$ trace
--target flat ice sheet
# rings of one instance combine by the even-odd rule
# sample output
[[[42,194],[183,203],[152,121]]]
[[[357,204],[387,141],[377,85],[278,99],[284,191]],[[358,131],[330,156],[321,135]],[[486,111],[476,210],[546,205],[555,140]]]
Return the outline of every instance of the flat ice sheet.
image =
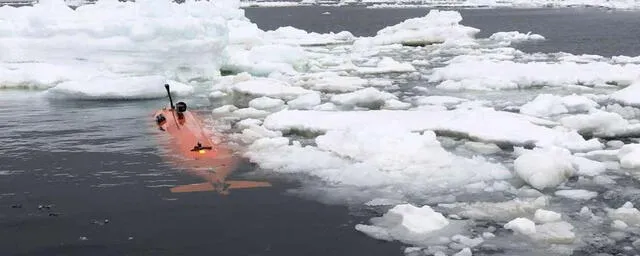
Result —
[[[537,124],[550,124],[546,121],[514,113],[497,111],[490,109],[475,109],[473,110],[455,110],[447,111],[440,110],[398,111],[390,110],[368,111],[336,112],[308,111],[282,111],[269,116],[264,123],[266,128],[276,130],[306,130],[318,132],[356,127],[375,127],[388,126],[413,131],[431,130],[464,135],[477,140],[489,142],[513,144],[517,145],[532,144],[555,144],[556,139],[566,137],[563,132],[539,125]]]

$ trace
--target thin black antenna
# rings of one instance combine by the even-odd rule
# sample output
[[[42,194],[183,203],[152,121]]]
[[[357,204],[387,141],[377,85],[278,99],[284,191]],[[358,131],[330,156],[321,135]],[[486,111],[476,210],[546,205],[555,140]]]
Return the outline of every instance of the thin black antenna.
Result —
[[[170,102],[171,109],[175,109],[172,99],[171,95],[170,90],[169,84],[165,84],[165,88],[168,94],[168,95]]]

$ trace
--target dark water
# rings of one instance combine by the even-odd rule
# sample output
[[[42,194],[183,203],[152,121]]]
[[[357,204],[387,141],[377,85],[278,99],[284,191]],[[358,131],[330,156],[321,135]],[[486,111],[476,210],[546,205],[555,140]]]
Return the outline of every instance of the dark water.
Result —
[[[164,162],[157,147],[149,121],[153,110],[164,105],[164,101],[115,102],[47,100],[33,92],[0,90],[0,236],[0,255],[362,255],[400,255],[398,244],[381,243],[356,232],[352,226],[364,220],[349,215],[346,207],[325,205],[286,194],[285,189],[291,185],[274,181],[275,188],[253,190],[237,190],[226,196],[210,193],[171,194],[166,186],[202,182],[199,179],[180,172]],[[253,168],[246,163],[237,171],[240,175]]]
[[[530,31],[545,36],[546,41],[518,45],[517,48],[529,52],[566,52],[576,54],[594,54],[606,56],[615,56],[619,55],[634,56],[640,55],[640,19],[640,12],[626,11],[612,11],[600,9],[576,8],[572,9],[468,9],[458,10],[463,18],[462,24],[481,29],[478,37],[485,38],[496,32],[516,30],[525,33]],[[292,26],[306,30],[320,33],[349,31],[356,36],[372,36],[382,28],[399,23],[409,18],[422,17],[430,11],[426,8],[368,9],[361,7],[291,7],[287,8],[246,8],[246,16],[264,30],[272,30],[282,26]],[[330,12],[329,16],[321,14],[325,12]]]

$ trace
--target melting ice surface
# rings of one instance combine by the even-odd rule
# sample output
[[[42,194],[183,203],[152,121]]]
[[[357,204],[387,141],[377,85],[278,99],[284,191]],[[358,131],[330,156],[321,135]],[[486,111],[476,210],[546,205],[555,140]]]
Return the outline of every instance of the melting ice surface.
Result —
[[[214,129],[227,133],[249,159],[268,173],[296,177],[303,181],[301,192],[335,203],[344,203],[381,212],[367,223],[355,225],[353,229],[380,240],[396,240],[411,246],[404,251],[409,255],[467,255],[482,252],[510,255],[566,255],[575,252],[589,253],[623,248],[632,254],[639,245],[640,212],[633,203],[640,163],[640,113],[638,97],[640,80],[640,58],[623,56],[608,58],[592,55],[573,55],[564,53],[528,54],[509,46],[524,40],[544,40],[544,35],[507,31],[484,38],[476,38],[477,29],[460,25],[461,15],[454,11],[430,11],[427,15],[390,26],[372,37],[355,37],[350,33],[316,34],[289,27],[264,32],[246,18],[236,1],[188,1],[182,5],[165,1],[104,1],[70,10],[61,1],[47,0],[29,8],[0,7],[0,88],[33,88],[45,91],[45,96],[87,99],[135,99],[164,97],[162,83],[171,83],[178,94],[205,94],[215,106],[211,119]],[[220,69],[232,74],[221,77]]]

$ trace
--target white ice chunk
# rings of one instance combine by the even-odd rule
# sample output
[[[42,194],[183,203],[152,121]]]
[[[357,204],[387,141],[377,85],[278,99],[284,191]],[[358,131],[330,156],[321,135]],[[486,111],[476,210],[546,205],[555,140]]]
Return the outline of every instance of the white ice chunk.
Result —
[[[625,88],[613,93],[610,98],[621,103],[621,104],[633,106],[640,107],[640,82],[637,82]]]
[[[255,125],[249,126],[251,127],[245,128],[242,132],[242,136],[241,138],[245,143],[249,143],[261,138],[272,138],[281,137],[282,133],[278,131],[271,131],[261,126]]]
[[[221,91],[216,91],[218,90],[214,91],[209,94],[209,98],[212,99],[218,99],[223,98],[229,95],[227,95],[227,94]]]
[[[514,167],[516,174],[528,184],[537,189],[541,190],[550,187],[554,187],[563,182],[575,172],[575,170],[566,151],[556,150],[551,150],[547,151],[541,150],[535,150],[524,153],[514,161]]]
[[[525,34],[517,31],[511,31],[507,32],[497,32],[493,34],[489,37],[489,39],[499,41],[516,42],[541,40],[545,40],[546,39],[542,36],[538,34],[533,34],[529,32]]]
[[[417,207],[409,204],[404,204],[402,205],[398,205],[388,211],[383,217],[384,218],[392,215],[401,216],[402,218],[400,225],[412,232],[420,234],[425,234],[444,228],[450,223],[443,215],[433,210],[428,206]]]
[[[607,168],[604,163],[592,160],[582,157],[574,156],[572,159],[574,167],[576,168],[578,175],[589,176],[597,176],[605,172]]]
[[[246,129],[253,126],[258,126],[262,124],[262,122],[261,120],[249,118],[250,119],[245,119],[240,121],[236,123],[236,127],[242,130]]]
[[[331,101],[337,104],[343,105],[365,107],[372,108],[376,108],[382,106],[386,100],[393,99],[398,99],[395,95],[385,92],[380,91],[374,88],[368,88],[362,89],[354,92],[343,94],[335,95],[331,97]]]
[[[295,99],[299,96],[314,92],[300,87],[292,86],[283,81],[266,78],[254,78],[254,79],[238,82],[232,86],[234,93],[244,94],[258,96],[264,96],[289,100]]]
[[[450,239],[457,243],[461,244],[469,248],[473,248],[476,247],[484,242],[484,239],[481,237],[477,237],[473,239],[469,237],[461,235],[455,235]]]
[[[475,28],[463,26],[458,23],[463,20],[459,12],[455,11],[447,11],[432,10],[424,17],[408,19],[396,25],[387,27],[379,31],[375,37],[357,40],[355,44],[379,44],[379,45],[400,43],[414,45],[439,43],[448,42],[454,43],[471,41],[480,30]]]
[[[528,235],[532,235],[536,233],[536,226],[534,222],[526,218],[521,217],[513,220],[504,225],[504,228],[509,229],[521,234]]]
[[[402,63],[395,60],[389,57],[384,57],[378,62],[376,67],[359,67],[355,70],[359,73],[364,74],[378,74],[385,73],[406,72],[412,72],[417,70],[409,63]]]
[[[524,105],[520,108],[520,112],[524,114],[540,117],[545,117],[568,113],[585,112],[598,106],[597,103],[583,96],[572,95],[564,97],[561,97],[549,94],[540,94],[532,101]]]
[[[308,46],[314,46],[334,44],[343,44],[352,42],[355,38],[350,32],[344,31],[337,33],[330,32],[332,33],[321,34],[313,32],[310,33],[301,29],[296,28],[289,26],[278,27],[276,30],[264,32],[265,40],[276,43],[282,44]]]
[[[398,100],[394,99],[387,99],[382,107],[382,109],[393,110],[406,110],[410,108],[411,108],[412,105],[409,103],[402,102]]]
[[[624,230],[629,227],[628,226],[626,223],[620,220],[614,220],[612,223],[612,228],[620,230]]]
[[[297,98],[293,100],[288,101],[287,104],[288,105],[290,109],[294,109],[309,110],[314,108],[315,106],[320,105],[321,101],[321,97],[319,93],[311,93],[303,95],[302,95]]]
[[[471,141],[468,141],[463,145],[467,148],[475,152],[483,154],[492,154],[500,152],[501,150],[497,145],[490,143],[475,142]]]
[[[275,112],[276,111],[281,110],[284,105],[284,101],[280,99],[275,99],[263,96],[263,97],[256,98],[250,101],[249,102],[249,107],[254,108],[260,110],[271,111]]]
[[[252,118],[257,119],[263,118],[269,115],[271,113],[270,112],[262,110],[260,110],[252,108],[242,108],[236,110],[232,112],[232,115],[240,119]]]
[[[230,113],[238,109],[236,106],[232,105],[226,105],[213,109],[212,112],[214,114],[225,114]]]
[[[465,248],[460,251],[454,254],[453,256],[472,256],[472,252],[470,248]]]
[[[473,219],[490,220],[506,221],[520,216],[531,215],[538,209],[546,207],[548,203],[546,197],[537,197],[539,198],[525,199],[517,198],[509,201],[501,202],[477,202],[469,204],[465,203],[460,203],[448,205],[444,204],[438,205],[440,206],[449,208],[460,216]]]
[[[626,168],[640,168],[640,144],[631,144],[623,146],[620,150],[619,150],[617,155],[621,165],[621,167]]]
[[[372,225],[357,225],[356,229],[366,234],[378,239],[389,240],[402,240],[400,241],[423,239],[427,238],[430,234],[443,229],[449,225],[449,221],[441,214],[432,210],[429,206],[416,207],[410,204],[402,204],[394,207],[382,216],[371,219]]]
[[[618,209],[610,210],[608,214],[611,219],[615,220],[619,220],[624,222],[628,225],[635,226],[635,227],[640,226],[640,211],[636,208],[634,206],[631,202],[627,202]]]
[[[166,91],[163,85],[166,83],[170,83],[172,93],[177,96],[182,96],[190,94],[194,91],[192,86],[173,81],[167,81],[163,76],[145,76],[141,77],[96,77],[86,81],[75,81],[63,82],[48,90],[51,96],[84,99],[140,99],[161,98],[166,97]]]
[[[606,106],[604,110],[609,112],[616,113],[622,116],[623,118],[628,119],[640,119],[640,108],[635,107],[631,106],[620,106],[622,105],[615,103],[617,104],[611,104]]]
[[[338,109],[336,105],[330,102],[328,102],[314,107],[313,110],[318,111],[335,111]]]
[[[369,84],[368,80],[359,77],[349,76],[341,76],[334,72],[322,72],[320,73],[316,73],[303,75],[300,81],[296,82],[300,86],[314,90],[326,92],[350,92],[355,91],[364,87]]]
[[[540,225],[536,226],[536,233],[531,236],[538,241],[543,241],[548,243],[557,244],[570,244],[574,242],[576,238],[575,232],[571,231],[575,228],[569,223],[564,221],[556,222],[547,223]]]
[[[394,239],[391,234],[390,235],[386,228],[370,225],[357,224],[355,227],[356,230],[361,232],[375,239],[389,241],[393,241]]]
[[[468,100],[465,99],[456,97],[448,96],[427,96],[425,97],[421,97],[416,100],[416,104],[421,105],[439,105],[447,107],[449,107],[457,105]]]
[[[297,74],[299,67],[305,64],[308,60],[307,53],[300,47],[296,45],[268,44],[255,46],[247,50],[237,47],[229,48],[232,56],[225,65],[226,69],[237,71],[245,71],[255,75],[265,76],[276,72],[284,74]]]
[[[602,111],[595,111],[588,114],[582,114],[564,117],[560,121],[562,125],[570,128],[579,130],[582,133],[589,133],[596,136],[609,137],[621,136],[640,135],[640,124],[631,124],[617,113],[613,113]]]
[[[561,220],[561,215],[562,214],[551,211],[541,209],[537,209],[534,215],[534,220],[540,223],[543,223],[556,222]]]
[[[567,198],[575,200],[589,200],[593,198],[597,197],[598,193],[597,192],[580,189],[575,189],[573,190],[559,190],[555,192],[555,195],[558,196]]]

